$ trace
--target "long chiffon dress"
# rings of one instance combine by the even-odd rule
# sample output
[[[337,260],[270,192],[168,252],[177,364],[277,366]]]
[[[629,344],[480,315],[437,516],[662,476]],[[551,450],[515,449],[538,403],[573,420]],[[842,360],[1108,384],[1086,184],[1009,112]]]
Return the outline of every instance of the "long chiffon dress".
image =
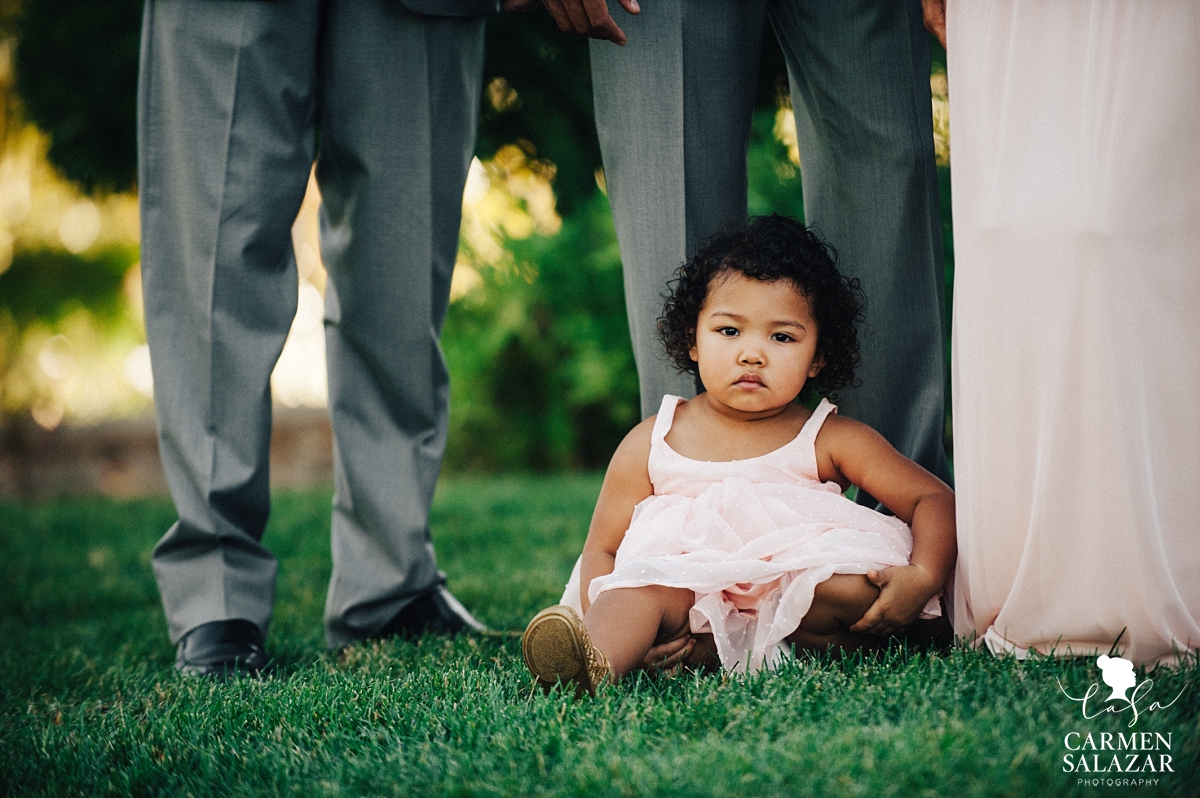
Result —
[[[947,35],[951,117],[953,214],[956,254],[952,374],[959,547],[954,618],[956,632],[974,636],[998,652],[1080,655],[1116,649],[1141,664],[1175,663],[1177,654],[1200,646],[1200,189],[1200,3],[1190,0],[1013,0],[949,3]]]

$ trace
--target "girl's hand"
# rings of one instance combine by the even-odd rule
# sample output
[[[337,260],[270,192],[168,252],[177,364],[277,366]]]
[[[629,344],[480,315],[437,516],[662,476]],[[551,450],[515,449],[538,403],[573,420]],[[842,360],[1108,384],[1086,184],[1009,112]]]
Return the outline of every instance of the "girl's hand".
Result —
[[[941,588],[942,584],[920,565],[912,565],[887,567],[883,571],[869,570],[866,577],[880,590],[879,596],[859,621],[850,627],[848,631],[883,636],[894,634],[906,628],[915,621],[926,604]]]
[[[928,471],[898,453],[879,433],[857,422],[832,415],[822,427],[816,441],[819,473],[823,481],[833,481],[844,487],[852,483],[880,501],[912,529],[912,547],[909,565],[868,572],[868,578],[881,593],[860,620],[850,627],[849,631],[880,635],[893,634],[915,621],[927,601],[942,589],[953,570],[957,554],[955,500],[953,491]]]
[[[648,651],[641,664],[641,668],[648,671],[656,671],[664,673],[675,673],[681,667],[682,663],[694,650],[696,643],[695,639],[689,635],[653,647]]]

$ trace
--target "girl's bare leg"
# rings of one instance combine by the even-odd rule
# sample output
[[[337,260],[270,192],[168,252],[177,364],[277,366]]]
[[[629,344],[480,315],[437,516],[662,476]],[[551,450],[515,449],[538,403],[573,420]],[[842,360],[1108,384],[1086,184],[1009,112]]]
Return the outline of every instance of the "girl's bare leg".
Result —
[[[608,658],[615,680],[619,679],[641,665],[647,653],[653,645],[688,635],[689,627],[688,615],[696,597],[691,590],[658,586],[637,587],[605,591],[591,605],[583,619],[585,626],[594,646]]]
[[[713,635],[709,633],[692,635],[695,642],[692,653],[682,661],[684,665],[690,668],[701,669],[708,671],[716,671],[720,669],[721,664]]]
[[[812,605],[796,631],[786,639],[800,648],[825,652],[831,649],[853,650],[880,647],[886,641],[878,636],[851,632],[847,629],[862,617],[878,597],[880,591],[864,575],[848,574],[836,574],[816,586]]]

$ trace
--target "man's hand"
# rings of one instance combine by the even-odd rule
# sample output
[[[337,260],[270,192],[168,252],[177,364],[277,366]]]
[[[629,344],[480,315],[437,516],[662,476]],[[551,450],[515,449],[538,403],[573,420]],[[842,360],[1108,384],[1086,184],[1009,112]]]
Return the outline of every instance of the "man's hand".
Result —
[[[922,0],[922,7],[925,27],[937,38],[944,49],[946,45],[946,0]]]
[[[561,31],[611,41],[619,45],[624,45],[627,39],[624,33],[609,13],[605,0],[541,0],[554,19]],[[508,12],[526,10],[535,4],[536,0],[505,0],[504,10]],[[618,0],[621,6],[630,14],[640,14],[640,7],[637,0]]]
[[[673,673],[677,671],[683,662],[693,651],[695,647],[695,639],[689,635],[652,647],[644,658],[640,667],[648,671],[658,671],[664,673]]]
[[[943,587],[922,566],[911,565],[886,568],[882,571],[868,570],[867,577],[880,591],[879,596],[859,621],[850,627],[848,631],[883,636],[890,635],[905,629],[918,617],[928,600]]]

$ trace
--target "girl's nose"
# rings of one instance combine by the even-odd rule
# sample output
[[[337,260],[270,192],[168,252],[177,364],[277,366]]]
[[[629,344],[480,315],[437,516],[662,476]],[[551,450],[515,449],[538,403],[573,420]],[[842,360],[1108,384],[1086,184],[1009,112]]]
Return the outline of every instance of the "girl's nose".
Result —
[[[747,347],[740,352],[739,362],[748,365],[763,365],[763,358],[761,350],[756,347]]]

